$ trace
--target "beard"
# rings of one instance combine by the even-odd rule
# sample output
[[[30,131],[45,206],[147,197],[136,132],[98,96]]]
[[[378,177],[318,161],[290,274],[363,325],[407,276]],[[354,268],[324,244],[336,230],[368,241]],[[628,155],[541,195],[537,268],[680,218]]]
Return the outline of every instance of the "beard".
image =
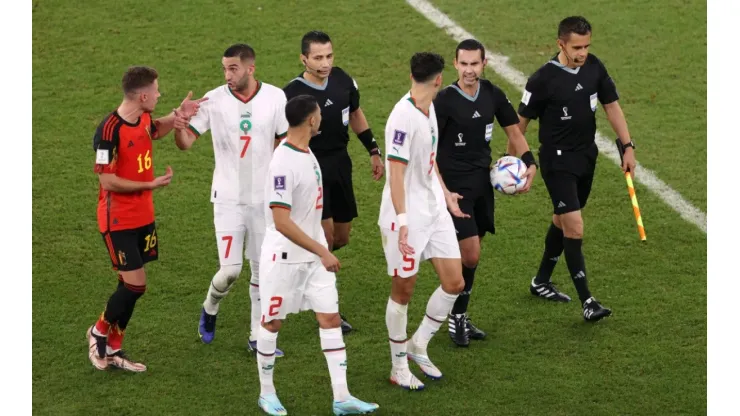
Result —
[[[242,91],[246,89],[247,89],[248,85],[249,76],[245,75],[244,77],[234,84],[233,89],[236,91]]]

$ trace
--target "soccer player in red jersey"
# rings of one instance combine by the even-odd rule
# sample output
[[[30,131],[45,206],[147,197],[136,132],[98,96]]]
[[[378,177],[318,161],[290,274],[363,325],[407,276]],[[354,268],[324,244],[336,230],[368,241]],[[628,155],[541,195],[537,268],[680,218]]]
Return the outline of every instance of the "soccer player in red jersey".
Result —
[[[114,269],[118,272],[119,283],[98,320],[87,332],[89,344],[89,359],[96,368],[103,370],[110,365],[130,371],[141,372],[147,370],[145,365],[128,359],[121,348],[123,337],[137,300],[146,290],[145,264],[158,258],[158,250],[152,190],[169,185],[173,175],[172,169],[168,166],[164,175],[155,178],[152,162],[153,156],[152,140],[163,138],[177,125],[195,114],[204,99],[193,101],[190,94],[173,113],[155,120],[151,117],[160,96],[156,71],[150,67],[136,66],[128,69],[122,79],[124,97],[120,106],[100,123],[94,135],[93,146],[96,153],[94,170],[98,174],[100,183],[97,213],[98,226],[104,241]]]

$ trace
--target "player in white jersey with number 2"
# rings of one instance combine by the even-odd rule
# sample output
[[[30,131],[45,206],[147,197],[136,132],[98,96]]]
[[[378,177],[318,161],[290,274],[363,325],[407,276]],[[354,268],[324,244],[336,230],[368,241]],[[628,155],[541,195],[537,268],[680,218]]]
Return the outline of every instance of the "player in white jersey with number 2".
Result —
[[[299,95],[287,102],[285,111],[289,126],[287,138],[277,147],[266,173],[265,201],[266,234],[262,245],[260,263],[262,310],[262,323],[257,340],[257,360],[260,383],[259,407],[269,415],[286,415],[287,411],[279,401],[273,381],[277,335],[287,315],[305,310],[314,310],[318,322],[321,344],[329,370],[334,399],[332,408],[335,415],[370,414],[378,408],[377,404],[363,402],[350,395],[347,385],[347,359],[339,315],[335,273],[341,268],[338,259],[330,252],[321,223],[323,209],[322,175],[318,161],[309,147],[309,140],[318,133],[321,120],[321,110],[313,96]]]
[[[439,133],[433,101],[442,84],[443,58],[435,53],[415,53],[410,62],[412,85],[410,91],[395,105],[386,123],[385,142],[387,159],[385,187],[383,191],[379,220],[388,273],[392,278],[392,288],[386,311],[386,317],[392,361],[391,382],[409,390],[421,390],[425,385],[410,372],[408,361],[414,361],[426,376],[435,380],[442,377],[442,373],[428,357],[427,348],[429,342],[445,320],[464,285],[459,248],[451,214],[463,218],[467,216],[460,209],[457,202],[462,196],[448,191],[438,171],[436,160]],[[427,302],[426,313],[419,327],[411,339],[407,339],[407,309],[414,289],[420,262],[430,259],[441,283]]]
[[[223,53],[222,64],[227,84],[206,93],[208,107],[203,107],[189,122],[189,129],[177,130],[176,141],[179,149],[189,149],[198,137],[210,129],[214,148],[215,166],[210,197],[214,207],[214,220],[220,267],[211,280],[200,318],[198,335],[205,344],[213,342],[220,299],[226,296],[241,273],[243,258],[249,259],[251,272],[250,290],[251,312],[249,347],[254,351],[256,347],[256,337],[260,322],[259,267],[260,249],[265,232],[264,211],[264,175],[276,146],[286,133],[288,126],[284,111],[286,100],[285,95],[280,88],[255,80],[255,52],[248,44],[234,44]]]

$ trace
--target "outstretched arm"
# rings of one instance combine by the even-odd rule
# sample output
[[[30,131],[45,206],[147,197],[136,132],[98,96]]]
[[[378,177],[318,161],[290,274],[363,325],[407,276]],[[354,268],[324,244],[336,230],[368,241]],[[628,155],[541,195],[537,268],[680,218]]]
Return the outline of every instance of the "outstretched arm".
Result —
[[[175,110],[175,141],[178,148],[182,150],[186,150],[190,148],[199,136],[209,130],[210,126],[210,118],[207,106],[201,109],[201,103],[205,103],[208,99],[208,95],[196,101],[189,100],[193,92],[191,92],[183,103],[179,109]]]
[[[182,102],[179,107],[169,114],[154,120],[154,124],[156,127],[156,131],[152,138],[155,140],[165,137],[172,129],[176,127],[176,119],[179,115],[188,120],[197,114],[200,107],[201,103],[208,100],[207,96],[197,100],[192,100],[192,91],[190,91],[187,96]]]
[[[462,218],[468,218],[471,216],[461,211],[459,207],[458,200],[464,198],[457,193],[451,192],[447,188],[439,171],[438,166],[435,160],[434,167],[435,171],[444,192],[445,199],[447,207],[451,214],[457,217]]]
[[[176,146],[181,150],[186,150],[190,148],[194,143],[197,138],[196,134],[189,128],[182,129],[177,129],[175,132],[175,138]]]

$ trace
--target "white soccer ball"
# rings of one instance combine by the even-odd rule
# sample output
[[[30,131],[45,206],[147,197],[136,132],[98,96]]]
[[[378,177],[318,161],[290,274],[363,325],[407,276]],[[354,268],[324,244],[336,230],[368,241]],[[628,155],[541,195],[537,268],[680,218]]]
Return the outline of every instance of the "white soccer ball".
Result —
[[[506,195],[513,195],[522,189],[526,184],[526,178],[523,177],[527,170],[525,163],[518,158],[513,156],[505,156],[497,160],[490,172],[490,177],[491,183],[494,189]]]

